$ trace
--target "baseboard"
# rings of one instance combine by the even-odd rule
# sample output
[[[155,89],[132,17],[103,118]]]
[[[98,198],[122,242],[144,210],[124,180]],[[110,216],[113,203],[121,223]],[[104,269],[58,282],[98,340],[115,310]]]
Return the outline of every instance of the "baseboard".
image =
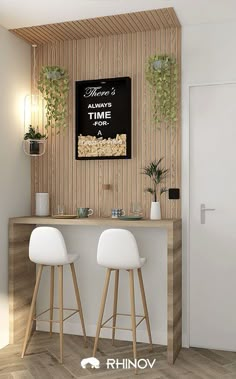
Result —
[[[185,348],[189,348],[189,340],[187,335],[185,334],[183,334],[182,337],[182,347]]]
[[[63,328],[65,334],[78,335],[83,335],[82,330],[80,323],[70,322],[65,322]],[[152,340],[154,344],[167,345],[166,333],[152,333]],[[128,341],[132,341],[132,333],[128,331],[124,330],[118,330],[116,333],[116,339]],[[137,330],[137,341],[139,342],[148,343],[148,338],[146,330]],[[49,324],[41,321],[37,321],[36,330],[40,331],[44,331],[49,332]],[[94,337],[96,333],[96,325],[86,325],[86,332],[87,336]],[[111,329],[103,329],[101,332],[101,337],[106,338],[111,338]],[[54,324],[53,328],[53,332],[59,333],[59,324]]]

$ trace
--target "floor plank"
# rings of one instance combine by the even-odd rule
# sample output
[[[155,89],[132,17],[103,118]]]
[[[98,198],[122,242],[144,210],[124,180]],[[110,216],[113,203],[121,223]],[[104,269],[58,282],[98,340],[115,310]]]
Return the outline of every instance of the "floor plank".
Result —
[[[36,332],[31,339],[25,358],[21,359],[21,344],[9,345],[0,351],[0,379],[49,379],[53,378],[60,379],[78,378],[91,379],[134,379],[134,369],[106,369],[106,362],[107,358],[119,359],[119,363],[122,359],[132,359],[132,343],[124,341],[116,341],[115,347],[111,345],[111,340],[107,339],[100,339],[97,357],[100,361],[100,369],[82,368],[80,364],[81,360],[92,356],[92,351],[94,339],[88,337],[88,347],[84,348],[83,338],[78,336],[70,335],[64,335],[64,364],[62,365],[58,362],[59,354],[59,335],[54,333],[51,339],[48,333]],[[152,361],[155,357],[156,362],[153,368],[147,368],[143,370],[138,370],[138,379],[236,379],[236,353],[221,351],[195,348],[187,349],[182,349],[176,362],[175,365],[168,365],[166,358],[166,347],[155,345],[152,353],[147,344],[137,343],[138,358],[147,358]]]

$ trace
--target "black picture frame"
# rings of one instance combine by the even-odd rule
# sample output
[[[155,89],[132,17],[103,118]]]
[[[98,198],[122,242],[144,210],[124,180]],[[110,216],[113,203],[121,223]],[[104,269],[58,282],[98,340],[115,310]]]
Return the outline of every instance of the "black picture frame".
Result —
[[[76,97],[75,98],[75,114],[76,136],[75,140],[76,146],[75,150],[76,154],[75,159],[80,160],[105,159],[131,159],[131,77],[116,77],[116,78],[76,81],[75,86]]]

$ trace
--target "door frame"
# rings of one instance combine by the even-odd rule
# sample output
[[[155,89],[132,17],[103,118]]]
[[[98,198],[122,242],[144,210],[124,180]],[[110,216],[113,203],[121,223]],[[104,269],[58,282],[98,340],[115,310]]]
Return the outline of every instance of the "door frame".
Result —
[[[187,99],[183,102],[182,117],[182,163],[181,161],[182,169],[182,178],[181,182],[182,194],[182,223],[183,221],[182,230],[182,247],[183,255],[182,259],[183,269],[183,289],[186,289],[183,292],[183,338],[182,343],[183,347],[190,348],[190,210],[190,139],[190,90],[195,87],[200,87],[236,84],[235,80],[227,81],[195,83],[189,83],[182,88],[182,94],[184,99]]]

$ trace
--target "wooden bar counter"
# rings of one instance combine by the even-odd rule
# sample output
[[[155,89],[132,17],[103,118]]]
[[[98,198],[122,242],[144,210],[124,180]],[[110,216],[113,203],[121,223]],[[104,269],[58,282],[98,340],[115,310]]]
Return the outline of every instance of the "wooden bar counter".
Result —
[[[30,235],[32,231],[37,225],[84,226],[110,227],[133,228],[161,228],[167,230],[168,264],[167,276],[168,284],[168,324],[167,337],[168,341],[167,352],[167,358],[169,363],[173,363],[177,357],[182,345],[182,224],[180,219],[162,220],[158,221],[152,220],[124,221],[122,220],[101,218],[65,219],[58,219],[50,217],[19,217],[9,219],[9,296],[10,318],[10,343],[15,343],[23,338],[25,331],[28,313],[33,291],[35,281],[36,267],[28,258],[28,248]]]

